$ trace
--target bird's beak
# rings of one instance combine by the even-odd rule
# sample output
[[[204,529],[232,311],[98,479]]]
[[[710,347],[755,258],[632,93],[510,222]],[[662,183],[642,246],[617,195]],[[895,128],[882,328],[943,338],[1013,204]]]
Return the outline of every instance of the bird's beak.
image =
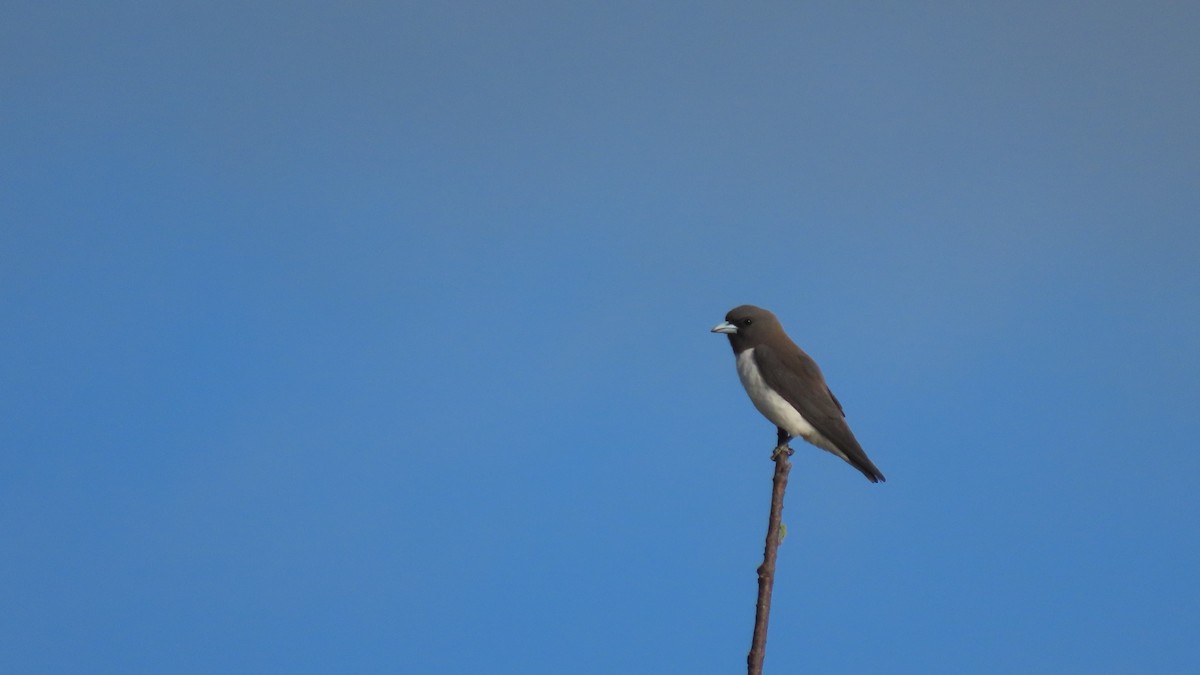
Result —
[[[718,333],[733,334],[737,333],[737,327],[729,322],[724,322],[712,328],[710,332]]]

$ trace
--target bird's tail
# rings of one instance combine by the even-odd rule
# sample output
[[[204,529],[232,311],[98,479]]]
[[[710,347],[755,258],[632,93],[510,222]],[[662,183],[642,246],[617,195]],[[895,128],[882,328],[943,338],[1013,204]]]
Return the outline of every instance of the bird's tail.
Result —
[[[862,473],[872,483],[886,482],[886,479],[880,470],[868,459],[864,453],[860,456],[853,459],[847,458],[847,462]]]

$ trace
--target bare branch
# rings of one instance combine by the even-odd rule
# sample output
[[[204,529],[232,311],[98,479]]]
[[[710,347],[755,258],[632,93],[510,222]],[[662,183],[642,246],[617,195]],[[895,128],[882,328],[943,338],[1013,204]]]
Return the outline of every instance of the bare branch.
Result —
[[[777,445],[772,455],[775,466],[770,514],[764,554],[764,561],[758,569],[758,591],[755,622],[751,648],[747,658],[749,675],[761,675],[764,661],[769,617],[776,565],[777,552],[781,539],[781,522],[784,496],[791,467],[790,457],[793,452],[788,445],[790,438],[783,430],[779,428]]]

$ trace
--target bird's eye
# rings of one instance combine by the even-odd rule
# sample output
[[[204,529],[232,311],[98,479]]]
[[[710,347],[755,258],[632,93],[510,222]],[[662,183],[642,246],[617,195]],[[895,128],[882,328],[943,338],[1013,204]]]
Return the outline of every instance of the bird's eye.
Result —
[[[748,326],[752,324],[752,320],[748,318],[743,321],[743,324],[747,326]]]

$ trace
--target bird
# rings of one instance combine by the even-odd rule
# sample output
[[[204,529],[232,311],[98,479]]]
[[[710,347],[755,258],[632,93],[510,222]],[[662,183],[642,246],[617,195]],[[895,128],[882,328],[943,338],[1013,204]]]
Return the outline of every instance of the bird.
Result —
[[[791,438],[798,437],[840,458],[862,473],[872,483],[885,481],[885,477],[868,457],[846,422],[842,406],[828,386],[816,362],[787,336],[775,313],[753,305],[741,305],[727,312],[724,322],[712,328],[710,332],[726,334],[736,358],[736,368],[740,380],[755,407],[779,429],[779,448],[786,448]]]

